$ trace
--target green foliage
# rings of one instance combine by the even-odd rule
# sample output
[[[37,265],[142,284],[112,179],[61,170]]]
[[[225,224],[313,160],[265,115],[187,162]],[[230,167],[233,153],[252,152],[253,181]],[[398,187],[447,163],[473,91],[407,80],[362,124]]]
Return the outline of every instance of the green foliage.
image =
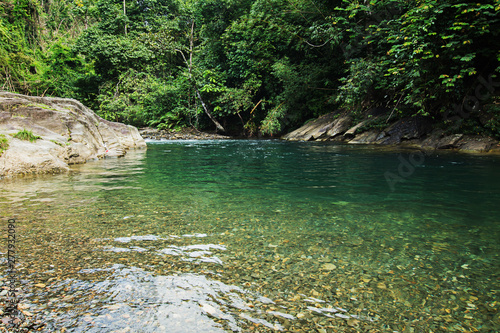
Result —
[[[304,28],[313,22],[324,18],[323,6],[308,2],[254,1],[248,13],[233,22],[226,30],[222,37],[227,68],[227,81],[232,88],[245,90],[245,84],[251,77],[260,81],[258,91],[248,91],[247,98],[251,98],[252,102],[247,104],[247,108],[253,107],[260,101],[265,101],[256,109],[252,109],[252,114],[247,116],[253,125],[260,124],[260,131],[265,134],[276,134],[285,129],[288,124],[297,125],[305,119],[330,112],[329,106],[334,107],[331,96],[333,91],[338,85],[336,81],[340,67],[338,57],[330,46],[319,48],[312,47],[306,43],[308,39],[313,39],[314,30]]]
[[[105,79],[115,79],[122,73],[129,69],[144,70],[148,63],[152,60],[153,56],[152,52],[146,47],[135,39],[119,35],[103,35],[96,29],[91,29],[83,35],[74,50],[79,53],[85,55],[88,60],[93,61],[94,65],[95,71]]]
[[[125,122],[139,126],[213,128],[212,118],[218,120],[235,133],[277,135],[306,121],[345,106],[355,119],[362,119],[367,108],[380,107],[395,109],[393,118],[420,114],[440,119],[449,108],[471,94],[479,75],[485,77],[500,69],[500,46],[497,42],[500,31],[500,1],[492,0],[477,3],[469,2],[426,0],[413,1],[375,0],[366,1],[326,0],[149,0],[133,1],[113,0],[15,0],[0,0],[0,88],[23,93],[77,98],[107,119]],[[463,121],[462,128],[479,129],[499,136],[496,115],[484,119]]]
[[[242,83],[240,88],[233,87],[224,89],[215,102],[219,105],[218,112],[219,115],[224,115],[246,113],[251,112],[251,110],[255,105],[254,101],[257,93],[260,89],[262,85],[262,81],[253,76],[252,76]]]
[[[454,1],[443,1],[425,0],[417,2],[386,1],[372,1],[364,6],[356,2],[345,2],[344,6],[337,8],[338,15],[330,17],[336,26],[335,33],[342,37],[346,35],[341,32],[346,30],[352,41],[356,41],[357,45],[344,41],[346,59],[351,64],[337,98],[346,105],[360,105],[365,102],[390,106],[407,106],[410,113],[439,114],[439,104],[450,103],[466,93],[471,77],[482,71],[492,71],[497,65],[493,55],[498,53],[499,45],[493,45],[490,41],[497,39],[500,29],[498,14],[498,3],[491,1],[481,3],[458,3]],[[375,74],[375,79],[368,80],[365,73]],[[341,46],[343,41],[337,38],[337,42]]]
[[[25,140],[31,142],[36,142],[37,139],[41,139],[41,137],[39,136],[34,135],[32,131],[30,130],[22,129],[24,130],[20,131],[13,135],[13,137],[21,140]]]
[[[62,38],[50,45],[44,56],[44,62],[39,66],[40,78],[40,82],[35,85],[36,89],[51,95],[76,98],[80,98],[77,83],[85,74],[92,71],[89,65],[85,63],[84,59],[73,52],[66,42]]]
[[[279,133],[281,130],[281,126],[280,119],[284,116],[283,103],[282,103],[269,112],[266,117],[262,122],[261,127],[261,132],[264,134],[268,134],[272,135],[275,133]]]
[[[0,89],[6,89],[14,91],[27,92],[29,89],[28,83],[31,79],[32,75],[30,69],[34,68],[34,56],[28,52],[30,43],[36,38],[36,31],[35,24],[39,11],[39,5],[34,1],[21,0],[23,1],[0,0],[0,7]]]
[[[189,117],[192,116],[190,105],[193,102],[189,94],[189,85],[186,78],[182,77],[165,79],[160,79],[148,73],[140,72],[131,69],[126,72],[121,74],[117,83],[110,81],[101,86],[101,94],[99,95],[100,109],[99,114],[107,120],[124,122],[138,126],[158,126],[162,124],[162,128],[170,128],[171,126],[180,126],[184,123],[189,121]]]
[[[2,156],[3,152],[9,148],[9,144],[8,140],[6,136],[2,134],[0,134],[0,156]]]
[[[488,105],[486,111],[485,116],[487,118],[483,120],[484,124],[484,128],[486,129],[488,135],[498,138],[500,137],[500,98],[497,99],[495,104]]]
[[[51,139],[50,141],[62,147],[68,146],[70,144],[69,142],[65,142],[64,144],[55,140],[53,140]]]

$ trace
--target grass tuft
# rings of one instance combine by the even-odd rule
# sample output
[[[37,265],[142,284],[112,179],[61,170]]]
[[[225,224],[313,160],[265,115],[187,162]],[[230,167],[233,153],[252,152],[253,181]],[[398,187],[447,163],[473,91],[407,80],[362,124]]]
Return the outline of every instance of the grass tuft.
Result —
[[[24,129],[13,135],[13,137],[18,139],[25,140],[32,142],[34,142],[38,139],[42,139],[40,138],[42,137],[34,135],[31,130],[28,130]]]
[[[2,155],[4,151],[8,149],[9,145],[8,140],[6,136],[2,134],[0,134],[0,156]]]

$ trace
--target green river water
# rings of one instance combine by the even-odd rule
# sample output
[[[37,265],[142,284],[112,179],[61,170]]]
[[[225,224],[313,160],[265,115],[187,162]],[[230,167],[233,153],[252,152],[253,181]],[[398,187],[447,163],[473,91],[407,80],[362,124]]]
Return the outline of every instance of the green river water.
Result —
[[[390,151],[371,146],[289,142],[271,140],[149,141],[147,150],[129,152],[125,158],[95,161],[73,167],[69,174],[0,180],[0,214],[3,224],[1,277],[4,290],[0,301],[6,305],[7,219],[16,219],[16,281],[19,318],[23,323],[18,331],[65,332],[365,332],[500,332],[500,157],[472,156],[446,152],[418,154],[411,150]],[[387,172],[401,181],[386,180]],[[0,331],[7,326],[5,316]],[[411,168],[402,161],[413,161]]]

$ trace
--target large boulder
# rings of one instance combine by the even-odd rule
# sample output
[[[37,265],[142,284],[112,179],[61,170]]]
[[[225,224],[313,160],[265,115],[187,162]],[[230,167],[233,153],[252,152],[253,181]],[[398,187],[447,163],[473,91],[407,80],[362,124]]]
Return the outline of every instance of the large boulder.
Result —
[[[44,173],[54,173],[69,170],[68,165],[85,162],[94,159],[123,156],[128,148],[145,148],[146,144],[136,128],[132,126],[104,120],[78,101],[71,99],[28,96],[0,91],[0,134],[8,140],[8,147],[0,157],[0,176],[19,174]],[[12,137],[21,130],[28,130],[40,138],[33,142]]]

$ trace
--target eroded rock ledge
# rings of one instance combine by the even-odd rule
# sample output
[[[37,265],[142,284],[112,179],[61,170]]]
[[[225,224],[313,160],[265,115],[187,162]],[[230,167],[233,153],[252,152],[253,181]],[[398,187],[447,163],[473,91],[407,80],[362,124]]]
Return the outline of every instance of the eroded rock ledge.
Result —
[[[119,157],[125,155],[127,149],[136,148],[146,148],[146,143],[135,127],[102,119],[78,101],[73,99],[28,96],[0,91],[0,133],[8,142],[8,147],[0,157],[0,176],[7,176],[20,174],[57,173],[67,171],[70,164],[84,163],[89,160],[110,157]],[[15,138],[13,135],[23,130],[30,130],[35,135],[42,138],[32,142]]]
[[[282,139],[293,141],[338,141],[356,144],[374,144],[410,146],[425,149],[451,149],[464,152],[480,153],[489,152],[500,153],[500,146],[499,141],[489,137],[458,134],[447,134],[441,129],[435,129],[429,119],[421,117],[404,118],[391,123],[384,124],[387,114],[375,111],[364,120],[358,123],[354,123],[352,118],[340,110],[323,116],[306,124],[298,129],[283,136]],[[377,122],[378,126],[370,126]]]

